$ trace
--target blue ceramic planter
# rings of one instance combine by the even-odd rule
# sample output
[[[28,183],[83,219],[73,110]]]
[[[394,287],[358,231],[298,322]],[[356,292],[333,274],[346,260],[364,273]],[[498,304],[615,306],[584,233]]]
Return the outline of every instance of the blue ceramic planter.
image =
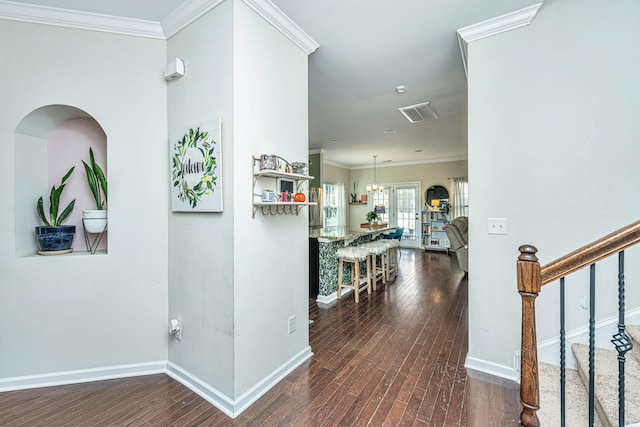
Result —
[[[56,227],[48,226],[39,226],[35,227],[35,230],[40,251],[38,252],[48,252],[71,251],[71,247],[76,229],[76,225],[65,225]]]

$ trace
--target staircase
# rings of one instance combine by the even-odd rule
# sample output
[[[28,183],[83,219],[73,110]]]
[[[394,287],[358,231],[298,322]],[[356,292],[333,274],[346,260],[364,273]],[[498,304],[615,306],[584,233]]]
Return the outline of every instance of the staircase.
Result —
[[[618,427],[618,367],[617,352],[596,346],[595,355],[595,402],[596,414],[595,427]],[[589,350],[587,345],[573,344],[571,348],[577,362],[578,370],[566,369],[566,426],[588,426],[588,408]],[[627,426],[640,426],[640,326],[628,325],[627,332],[633,343],[633,350],[626,354],[625,373],[625,420]],[[539,367],[540,389],[540,408],[538,415],[541,426],[560,426],[560,370],[558,366],[540,363]]]
[[[631,224],[549,263],[541,267],[537,255],[537,248],[531,245],[519,246],[520,255],[517,260],[518,291],[521,297],[522,317],[520,360],[520,397],[522,405],[520,423],[526,427],[553,426],[562,425],[559,418],[550,418],[542,424],[538,417],[560,411],[560,404],[541,402],[540,398],[547,399],[556,395],[554,382],[559,382],[559,373],[551,379],[541,380],[540,374],[552,373],[555,368],[539,365],[536,325],[536,299],[543,288],[550,283],[559,282],[560,298],[560,359],[563,364],[565,360],[565,277],[584,269],[589,271],[589,335],[595,368],[591,373],[588,368],[589,350],[578,343],[570,346],[577,359],[578,367],[577,372],[567,372],[568,378],[566,382],[574,386],[580,383],[575,377],[586,379],[580,381],[595,384],[592,396],[594,404],[588,411],[596,418],[596,412],[600,414],[599,425],[594,419],[594,425],[612,426],[617,425],[640,426],[640,350],[638,329],[631,327],[625,332],[625,250],[640,244],[640,220]],[[596,264],[606,259],[617,255],[618,313],[617,331],[612,340],[617,352],[595,347],[595,326]],[[617,375],[618,357],[626,358],[627,362],[624,366],[625,394],[625,412],[618,418],[618,382]],[[589,399],[581,398],[580,387],[574,387],[565,393],[566,408],[577,408],[579,399],[588,402],[583,407],[588,408]],[[578,412],[567,412],[565,425],[583,425],[589,421],[589,416],[584,417]],[[635,351],[631,349],[632,342],[628,334],[635,335]]]

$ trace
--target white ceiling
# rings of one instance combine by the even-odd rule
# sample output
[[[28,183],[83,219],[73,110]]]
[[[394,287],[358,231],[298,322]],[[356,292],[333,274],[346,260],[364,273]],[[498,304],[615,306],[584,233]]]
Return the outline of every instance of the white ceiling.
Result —
[[[466,115],[467,95],[466,79],[456,36],[457,29],[530,6],[541,0],[321,0],[271,0],[279,8],[321,46],[309,58],[309,148],[325,149],[325,159],[349,167],[372,166],[374,155],[378,155],[378,163],[389,161],[393,163],[466,159],[467,147]],[[199,0],[18,0],[14,2],[160,22],[184,3]],[[399,107],[414,104],[429,100],[439,119],[412,124],[398,111]],[[396,94],[395,87],[401,84],[407,88],[404,94]],[[385,129],[397,132],[385,134]]]

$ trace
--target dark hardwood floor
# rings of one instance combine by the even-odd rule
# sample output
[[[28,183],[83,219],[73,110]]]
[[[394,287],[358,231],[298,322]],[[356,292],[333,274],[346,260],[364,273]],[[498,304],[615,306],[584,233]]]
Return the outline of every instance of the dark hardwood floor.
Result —
[[[166,375],[157,375],[11,392],[0,393],[0,426],[12,426],[336,426],[517,426],[520,407],[515,383],[466,370],[464,364],[467,348],[467,281],[457,266],[455,258],[442,253],[402,250],[399,275],[396,280],[368,296],[365,292],[357,306],[351,294],[332,306],[321,308],[310,300],[310,339],[314,356],[293,372],[233,421],[207,402]]]

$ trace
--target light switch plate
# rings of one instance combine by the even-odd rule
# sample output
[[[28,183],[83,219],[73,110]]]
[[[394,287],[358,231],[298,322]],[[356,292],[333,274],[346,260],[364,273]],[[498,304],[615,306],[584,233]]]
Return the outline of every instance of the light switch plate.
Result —
[[[488,218],[488,234],[495,234],[504,235],[508,234],[507,231],[507,218]]]

